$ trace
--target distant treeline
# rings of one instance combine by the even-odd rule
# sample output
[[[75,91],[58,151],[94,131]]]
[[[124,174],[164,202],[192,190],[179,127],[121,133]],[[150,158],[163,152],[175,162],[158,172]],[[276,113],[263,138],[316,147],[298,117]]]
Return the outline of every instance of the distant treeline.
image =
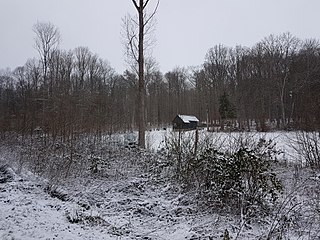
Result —
[[[147,126],[158,127],[170,124],[176,114],[194,114],[203,122],[208,122],[210,126],[224,126],[228,121],[236,129],[247,130],[253,121],[257,130],[266,131],[271,127],[278,129],[297,129],[312,130],[320,128],[320,45],[318,40],[312,39],[302,41],[288,33],[278,35],[270,35],[251,48],[238,46],[233,49],[219,44],[209,49],[201,66],[190,68],[176,68],[164,74],[159,71],[156,64],[146,61],[146,116]],[[116,73],[110,65],[85,47],[79,47],[71,51],[66,51],[55,48],[43,53],[41,58],[28,60],[26,64],[13,70],[0,70],[0,131],[3,137],[6,132],[15,132],[25,135],[34,133],[35,129],[41,130],[55,137],[68,137],[76,133],[110,133],[135,129],[137,125],[137,75],[134,71],[127,70],[122,74]]]

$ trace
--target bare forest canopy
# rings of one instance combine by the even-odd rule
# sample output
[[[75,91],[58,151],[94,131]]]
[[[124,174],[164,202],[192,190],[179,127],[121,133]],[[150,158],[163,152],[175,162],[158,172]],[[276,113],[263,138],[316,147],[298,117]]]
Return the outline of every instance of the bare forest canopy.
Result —
[[[209,49],[201,66],[190,68],[175,68],[165,74],[155,67],[145,67],[146,102],[145,107],[147,127],[157,127],[169,125],[177,113],[197,116],[201,122],[208,122],[210,126],[233,122],[236,129],[247,129],[253,121],[259,130],[266,131],[271,125],[278,129],[300,129],[311,130],[320,128],[320,45],[318,40],[301,40],[288,33],[279,35],[271,35],[265,38],[252,47],[227,47],[223,45],[216,45]],[[108,133],[137,129],[137,74],[128,70],[121,74],[116,72],[108,63],[85,47],[79,47],[73,50],[67,51],[56,48],[42,48],[48,52],[39,52],[40,58],[28,60],[25,65],[12,70],[0,70],[0,131],[3,137],[6,132],[17,132],[23,134],[31,134],[37,129],[56,136],[69,136],[75,133]]]

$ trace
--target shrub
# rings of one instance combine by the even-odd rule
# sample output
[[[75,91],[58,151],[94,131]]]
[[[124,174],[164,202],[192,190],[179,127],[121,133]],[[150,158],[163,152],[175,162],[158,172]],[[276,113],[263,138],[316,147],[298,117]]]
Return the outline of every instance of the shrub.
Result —
[[[199,151],[197,155],[193,153],[189,155],[184,154],[182,161],[183,162],[179,177],[189,189],[196,189],[201,199],[206,203],[219,209],[241,215],[243,220],[256,216],[261,216],[269,214],[271,205],[276,201],[282,190],[282,186],[275,173],[272,169],[272,165],[276,160],[277,152],[272,141],[267,141],[263,139],[256,141],[245,139],[237,139],[234,144],[224,151],[218,149],[211,144],[206,144],[206,147],[201,146],[203,142],[199,143]],[[180,152],[187,153],[185,149]]]
[[[312,168],[315,169],[320,169],[320,132],[310,132],[300,131],[302,132],[297,132],[296,135],[295,139],[291,140],[291,145],[299,156],[304,160],[307,166]]]

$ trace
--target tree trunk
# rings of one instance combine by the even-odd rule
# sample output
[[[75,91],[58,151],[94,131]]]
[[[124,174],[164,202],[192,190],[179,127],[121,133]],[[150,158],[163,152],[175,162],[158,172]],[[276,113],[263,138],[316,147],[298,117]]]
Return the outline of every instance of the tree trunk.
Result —
[[[144,1],[140,0],[139,15],[139,55],[138,59],[139,67],[139,80],[138,105],[138,109],[139,117],[138,115],[139,127],[139,145],[141,148],[145,148],[145,91],[144,70],[144,53],[143,49],[144,35],[144,15],[143,11]]]

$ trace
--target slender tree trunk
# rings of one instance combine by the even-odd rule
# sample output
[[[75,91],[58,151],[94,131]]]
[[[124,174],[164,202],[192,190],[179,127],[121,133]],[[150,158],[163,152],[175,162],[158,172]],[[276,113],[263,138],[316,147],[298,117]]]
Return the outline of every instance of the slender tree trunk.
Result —
[[[287,123],[286,119],[285,106],[285,89],[288,76],[288,73],[286,73],[282,81],[282,83],[280,91],[281,108],[282,126],[283,128],[286,127]]]
[[[145,90],[144,69],[144,53],[143,49],[144,37],[144,14],[143,10],[144,2],[143,0],[140,0],[140,7],[138,8],[139,16],[139,54],[138,58],[139,68],[139,80],[138,101],[138,110],[139,132],[139,145],[141,148],[145,148]]]
[[[141,148],[145,148],[145,141],[146,119],[145,103],[146,95],[145,85],[144,66],[144,61],[145,63],[144,54],[144,43],[145,33],[144,31],[146,26],[151,24],[150,21],[154,16],[157,10],[159,4],[159,0],[153,12],[149,17],[146,13],[146,8],[150,1],[151,0],[131,0],[136,9],[138,13],[138,23],[139,27],[138,40],[138,56],[136,56],[136,35],[129,33],[130,36],[129,43],[131,50],[131,54],[135,55],[134,56],[134,60],[138,62],[138,74],[139,78],[138,89],[138,115],[139,137],[139,143],[138,143]],[[136,23],[133,19],[134,23]]]

